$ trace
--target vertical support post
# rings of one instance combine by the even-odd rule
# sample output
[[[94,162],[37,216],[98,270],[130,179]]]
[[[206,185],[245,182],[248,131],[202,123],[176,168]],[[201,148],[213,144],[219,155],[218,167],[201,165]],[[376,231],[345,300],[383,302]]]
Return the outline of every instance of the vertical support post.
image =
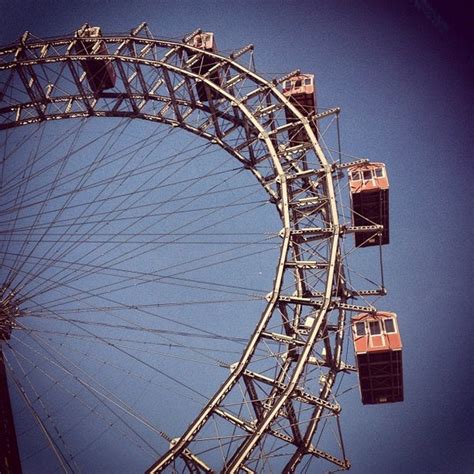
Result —
[[[11,405],[8,387],[5,365],[2,348],[2,342],[0,339],[0,472],[7,474],[22,474],[21,466]]]

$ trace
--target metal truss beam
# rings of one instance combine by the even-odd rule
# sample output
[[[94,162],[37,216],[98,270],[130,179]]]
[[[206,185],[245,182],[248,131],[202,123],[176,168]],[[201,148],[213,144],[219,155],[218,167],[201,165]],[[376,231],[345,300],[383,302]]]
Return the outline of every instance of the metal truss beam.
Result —
[[[194,48],[188,42],[199,30],[187,37],[183,43],[140,36],[146,30],[141,24],[131,35],[111,35],[100,38],[108,48],[108,54],[74,55],[76,39],[71,36],[42,41],[30,39],[18,46],[0,49],[0,71],[13,71],[23,83],[23,95],[10,90],[5,82],[0,109],[0,129],[57,119],[94,116],[139,118],[180,127],[218,145],[231,154],[258,179],[276,205],[282,221],[280,253],[276,266],[272,290],[267,298],[267,304],[242,356],[226,379],[183,434],[172,443],[169,450],[149,468],[148,472],[160,472],[180,458],[191,472],[211,472],[210,463],[195,448],[200,433],[207,429],[209,420],[217,415],[243,430],[246,435],[235,441],[231,457],[225,463],[225,472],[252,471],[249,460],[254,450],[269,435],[289,444],[295,449],[287,465],[294,469],[305,455],[309,454],[329,461],[342,468],[348,468],[348,463],[312,446],[312,439],[323,413],[336,417],[340,411],[339,404],[331,402],[331,389],[338,371],[351,369],[340,361],[346,311],[374,311],[371,307],[347,304],[348,291],[342,278],[340,241],[344,233],[372,230],[379,231],[379,226],[368,226],[363,229],[340,226],[333,176],[337,169],[327,160],[317,140],[308,118],[303,116],[277,86],[300,71],[295,71],[275,81],[266,80],[235,60],[253,49],[251,44],[228,57]],[[118,82],[112,91],[89,91],[80,62],[87,59],[110,60],[118,72]],[[234,396],[240,384],[246,386],[241,404],[252,407],[256,419],[250,423],[226,410],[227,400]],[[314,370],[315,363],[324,373],[324,381],[318,394],[312,394],[306,379],[308,368]],[[307,143],[290,148],[288,131],[294,128],[303,128],[308,139]],[[59,94],[53,89],[46,95],[46,88],[58,80],[57,74],[68,74],[70,89]],[[192,71],[192,64],[205,55],[214,66],[201,76]],[[304,422],[295,407],[297,403],[307,404],[312,412],[311,422],[303,429]],[[329,344],[329,332],[334,333],[327,320],[337,314],[336,341],[333,349]],[[326,359],[321,362],[311,354],[322,340],[326,346]],[[208,101],[196,100],[196,81],[206,86]],[[297,348],[298,355],[282,361],[281,353],[269,347],[281,345],[288,355]],[[275,428],[279,419],[288,420],[291,436]],[[41,79],[35,71],[46,64],[51,72],[51,78]],[[314,115],[310,120],[319,120],[340,112],[337,108]],[[311,327],[299,331],[304,317],[315,319]],[[319,253],[321,245],[325,248],[324,259],[311,258],[307,252]],[[296,118],[294,123],[286,124],[285,108]],[[266,399],[259,399],[260,384],[266,385]],[[218,72],[223,82],[210,80],[213,72]],[[285,293],[290,281],[294,292],[291,296]],[[261,352],[268,357],[259,359]]]

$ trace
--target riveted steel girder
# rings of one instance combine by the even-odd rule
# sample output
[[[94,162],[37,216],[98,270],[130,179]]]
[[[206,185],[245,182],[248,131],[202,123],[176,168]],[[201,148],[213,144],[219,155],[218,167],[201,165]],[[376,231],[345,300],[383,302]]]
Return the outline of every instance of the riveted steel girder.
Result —
[[[160,472],[181,458],[190,472],[211,471],[210,462],[197,451],[200,435],[209,429],[209,421],[217,416],[223,422],[242,429],[244,434],[231,440],[224,468],[226,472],[252,471],[252,453],[271,436],[291,447],[286,469],[292,472],[305,455],[321,457],[341,467],[348,467],[348,463],[313,447],[312,439],[324,414],[338,415],[340,407],[333,399],[332,389],[337,373],[342,369],[341,352],[344,336],[345,311],[360,309],[347,303],[345,287],[336,295],[335,288],[344,284],[340,244],[344,231],[358,231],[340,226],[333,177],[334,169],[325,156],[309,122],[279,89],[279,81],[269,81],[237,62],[237,58],[248,53],[253,48],[245,48],[230,57],[198,49],[187,43],[137,36],[141,29],[130,35],[105,35],[99,39],[107,46],[107,54],[75,54],[76,37],[70,36],[48,40],[30,39],[0,50],[0,129],[60,119],[87,117],[127,117],[165,123],[201,136],[227,151],[255,176],[276,206],[282,222],[280,253],[266,307],[239,361],[234,364],[229,375],[186,430],[150,468],[148,472]],[[118,73],[115,87],[110,90],[90,90],[81,64],[85,61],[109,61]],[[289,147],[288,130],[294,127],[303,127],[309,141],[297,147]],[[192,66],[198,58],[208,57],[214,65],[205,75],[196,73]],[[228,406],[236,405],[238,396],[240,408],[251,409],[254,419],[250,425],[238,411],[230,412]],[[330,317],[336,320],[337,331],[332,351],[329,340],[328,321]],[[206,88],[208,101],[199,100],[194,89],[197,81]],[[286,124],[285,109],[290,110],[297,121]],[[339,108],[315,115],[315,120],[339,112]],[[303,417],[307,411],[295,408],[301,404],[310,406],[311,418]],[[17,76],[23,87],[20,91],[10,86]],[[324,347],[324,355],[315,358],[314,352]],[[312,322],[301,331],[301,324],[310,318]],[[293,294],[284,293],[291,282]]]

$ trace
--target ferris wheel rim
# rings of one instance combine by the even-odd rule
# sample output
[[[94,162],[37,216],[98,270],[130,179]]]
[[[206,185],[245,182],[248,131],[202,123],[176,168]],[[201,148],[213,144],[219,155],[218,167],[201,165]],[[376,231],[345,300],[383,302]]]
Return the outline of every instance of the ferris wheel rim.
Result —
[[[241,377],[247,366],[258,341],[261,336],[279,301],[284,271],[292,241],[292,233],[295,229],[290,213],[290,200],[287,181],[293,177],[281,166],[279,152],[275,147],[268,133],[262,126],[251,110],[241,101],[206,77],[194,73],[187,69],[174,66],[162,61],[155,61],[131,56],[107,55],[99,58],[122,62],[147,65],[151,67],[164,68],[194,80],[199,79],[211,89],[217,92],[230,106],[238,108],[253,127],[258,131],[260,139],[265,143],[277,173],[274,180],[278,183],[280,195],[280,206],[277,206],[283,225],[281,234],[282,240],[273,287],[266,309],[239,362],[208,405],[209,410],[218,405],[223,398]],[[231,59],[217,54],[205,52],[182,43],[156,39],[151,40],[133,36],[123,36],[105,35],[102,38],[108,45],[118,41],[136,42],[193,50],[196,54],[207,55],[234,67],[260,84],[279,101],[282,108],[288,108],[298,119],[310,140],[312,148],[321,165],[319,173],[323,175],[329,198],[328,227],[330,235],[330,265],[327,272],[326,293],[323,298],[323,304],[319,309],[321,315],[329,310],[336,261],[339,248],[340,230],[335,195],[332,182],[333,169],[326,159],[307,119],[279,90],[276,83],[265,79]],[[161,122],[196,134],[220,146],[226,151],[238,159],[238,153],[225,145],[217,135],[204,134],[202,130],[193,129],[184,122],[179,122],[143,115],[117,111],[96,111],[92,108],[80,113],[76,111],[64,114],[46,114],[35,119],[10,123],[6,126],[0,123],[0,128],[10,128],[30,123],[80,117],[121,117],[142,119]],[[25,45],[21,42],[11,47],[0,49],[0,70],[19,68],[59,62],[75,63],[87,58],[98,59],[97,55],[60,56],[53,58],[22,59],[6,64],[1,62],[2,56],[12,53]],[[199,429],[206,415],[202,415],[172,447],[169,452],[168,459],[184,452],[188,441]],[[315,325],[304,349],[297,369],[301,373],[309,356],[309,352],[318,334],[319,326]],[[54,40],[37,41],[31,44],[31,48],[69,44],[77,40],[72,36]],[[261,428],[265,430],[284,402],[283,397],[280,405],[275,405],[271,414]],[[289,396],[296,388],[296,381],[285,389],[285,396]],[[84,99],[83,93],[61,99],[77,101]],[[20,107],[38,107],[38,102],[31,101],[29,105],[21,104]],[[244,461],[242,457],[234,461],[234,465],[239,465]],[[191,107],[205,107],[201,104],[187,104]],[[89,94],[88,99],[93,100],[94,96]],[[262,182],[250,165],[258,180]],[[150,472],[155,472],[155,468],[151,468]],[[129,95],[125,99],[133,99]]]

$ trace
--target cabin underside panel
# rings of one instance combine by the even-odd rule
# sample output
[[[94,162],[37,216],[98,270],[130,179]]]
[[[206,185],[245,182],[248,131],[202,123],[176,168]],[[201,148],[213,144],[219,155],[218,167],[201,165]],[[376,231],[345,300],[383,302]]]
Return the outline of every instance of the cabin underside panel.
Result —
[[[365,354],[357,354],[357,362],[361,395],[363,404],[367,404],[390,403],[403,401],[402,355],[402,351],[381,351],[377,352],[369,352]]]
[[[355,234],[355,242],[357,247],[364,247],[378,245],[380,242],[382,245],[389,244],[389,190],[384,190],[366,191],[352,194],[352,203],[354,226],[383,225],[383,230],[381,236],[373,231],[365,232],[359,232]]]

